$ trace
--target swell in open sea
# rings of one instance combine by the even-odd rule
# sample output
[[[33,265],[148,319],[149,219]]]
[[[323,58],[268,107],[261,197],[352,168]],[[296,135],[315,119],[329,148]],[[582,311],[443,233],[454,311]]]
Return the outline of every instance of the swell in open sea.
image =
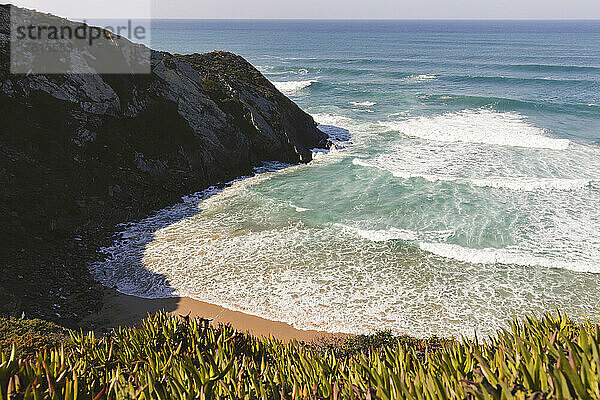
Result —
[[[184,53],[226,49],[244,56],[307,112],[340,144],[328,153],[318,151],[312,164],[296,166],[267,163],[253,176],[186,197],[182,202],[141,221],[125,225],[119,239],[106,251],[108,260],[92,267],[99,279],[125,293],[146,297],[187,296],[307,329],[362,333],[384,328],[417,336],[490,334],[514,317],[560,308],[575,317],[600,317],[600,22],[502,21],[155,21],[152,34],[155,48]]]

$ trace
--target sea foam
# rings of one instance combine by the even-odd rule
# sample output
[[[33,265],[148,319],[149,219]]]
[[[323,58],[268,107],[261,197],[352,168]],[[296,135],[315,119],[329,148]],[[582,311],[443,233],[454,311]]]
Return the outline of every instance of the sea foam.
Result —
[[[507,146],[564,150],[568,148],[570,141],[566,139],[556,139],[547,136],[545,130],[530,124],[524,116],[514,112],[497,112],[487,109],[477,109],[451,113],[447,113],[430,117],[419,117],[395,121],[380,121],[380,125],[394,131],[400,132],[410,137],[416,137],[429,140],[448,142],[460,142]]]
[[[348,226],[341,224],[336,225],[340,227],[354,232],[363,238],[376,242],[383,242],[393,240],[414,241],[418,239],[418,235],[416,232],[408,230],[395,228],[394,227],[387,229],[364,229]]]

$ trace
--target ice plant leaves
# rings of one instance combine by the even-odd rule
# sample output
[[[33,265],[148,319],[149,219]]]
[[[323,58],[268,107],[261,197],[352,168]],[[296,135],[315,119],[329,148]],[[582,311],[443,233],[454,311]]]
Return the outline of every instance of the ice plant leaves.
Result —
[[[15,346],[0,352],[0,400],[16,398],[31,399],[369,399],[543,399],[558,398],[600,399],[600,328],[595,324],[578,325],[564,315],[547,315],[513,322],[509,330],[502,330],[486,342],[464,339],[460,341],[422,340],[384,335],[385,341],[357,337],[335,346],[312,346],[294,342],[287,344],[268,338],[259,339],[236,331],[230,327],[210,328],[206,320],[157,314],[146,319],[140,328],[121,328],[104,338],[96,338],[93,334],[73,333],[68,347],[40,350],[36,355],[20,360]]]

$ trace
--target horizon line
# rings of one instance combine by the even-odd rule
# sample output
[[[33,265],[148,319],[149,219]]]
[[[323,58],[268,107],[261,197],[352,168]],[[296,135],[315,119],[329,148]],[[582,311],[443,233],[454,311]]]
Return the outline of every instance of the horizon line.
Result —
[[[546,21],[550,22],[567,21],[596,21],[600,22],[600,18],[513,18],[290,18],[285,17],[279,18],[200,18],[178,17],[154,17],[150,19],[161,20],[200,20],[223,21],[366,21],[364,22],[373,21]]]
[[[376,22],[437,21],[445,21],[449,22],[458,21],[465,21],[514,22],[575,22],[579,21],[592,22],[600,22],[600,18],[284,18],[213,18],[207,17],[203,18],[177,17],[133,17],[99,16],[87,17],[65,16],[51,14],[63,18],[77,20],[83,18],[92,19],[120,19],[143,20],[168,20],[191,21],[293,21],[300,21],[345,22]]]
[[[254,18],[232,17],[185,17],[181,16],[169,17],[155,17],[148,15],[142,17],[138,16],[89,16],[85,17],[61,15],[52,11],[41,11],[34,8],[18,6],[8,3],[4,4],[0,1],[0,5],[4,6],[15,7],[31,11],[44,13],[68,19],[79,19],[83,18],[102,19],[138,19],[161,20],[186,20],[190,21],[197,20],[230,21],[362,21],[366,22],[371,21],[471,21],[535,21],[540,22],[585,21],[587,22],[600,21],[600,16],[588,17],[563,18],[543,17],[439,17],[396,18],[377,17],[369,18],[317,17],[319,18],[305,17],[264,17]]]

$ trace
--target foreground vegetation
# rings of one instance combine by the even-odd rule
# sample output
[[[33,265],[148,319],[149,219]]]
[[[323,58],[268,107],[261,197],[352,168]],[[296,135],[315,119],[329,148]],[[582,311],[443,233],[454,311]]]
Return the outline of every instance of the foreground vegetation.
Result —
[[[126,398],[149,399],[213,399],[224,398],[247,399],[370,399],[546,399],[600,399],[600,327],[593,324],[578,325],[563,315],[546,315],[539,319],[532,317],[521,322],[515,321],[509,330],[502,331],[485,343],[477,340],[448,341],[393,338],[388,334],[369,338],[355,338],[341,345],[306,345],[294,342],[285,344],[273,339],[259,339],[237,332],[230,327],[210,328],[206,320],[175,317],[159,314],[145,320],[140,328],[119,329],[106,338],[96,339],[93,333],[72,333],[68,345],[41,350],[34,356],[20,357],[15,348],[0,350],[0,400],[16,398],[33,399],[115,399]]]

